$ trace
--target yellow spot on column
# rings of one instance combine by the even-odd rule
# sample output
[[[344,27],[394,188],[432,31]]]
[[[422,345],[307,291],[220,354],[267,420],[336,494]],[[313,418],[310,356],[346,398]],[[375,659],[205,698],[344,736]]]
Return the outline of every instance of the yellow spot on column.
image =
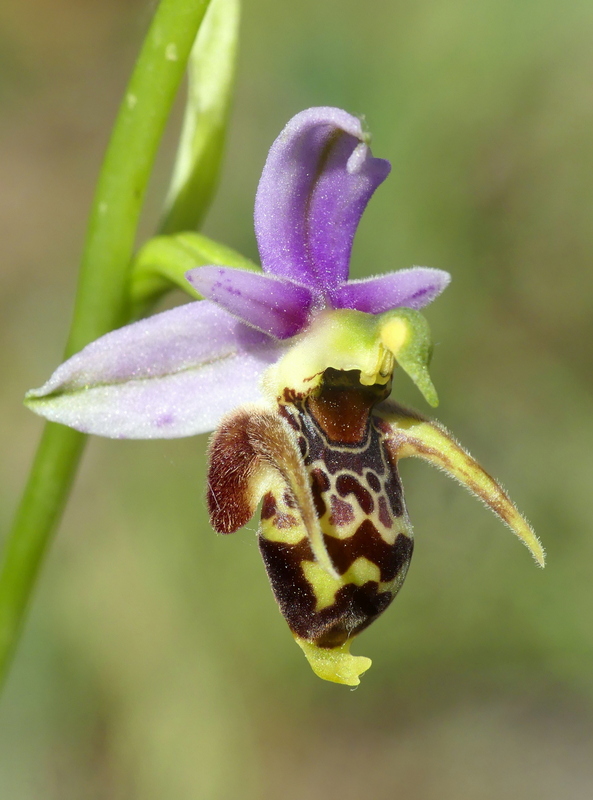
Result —
[[[380,332],[381,340],[386,348],[396,357],[407,340],[409,332],[409,327],[406,321],[402,319],[396,318],[390,320],[382,327]]]
[[[351,686],[356,686],[360,684],[360,676],[371,667],[372,663],[370,658],[351,656],[350,651],[351,639],[338,648],[321,648],[310,642],[295,636],[295,640],[301,648],[315,674],[322,679]]]

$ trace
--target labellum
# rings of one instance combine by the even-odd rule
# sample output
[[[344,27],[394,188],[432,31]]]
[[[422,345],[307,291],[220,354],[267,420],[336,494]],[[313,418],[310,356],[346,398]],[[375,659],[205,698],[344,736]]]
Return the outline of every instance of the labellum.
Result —
[[[247,406],[226,417],[211,441],[208,501],[213,528],[222,533],[234,532],[250,519],[262,500],[259,545],[274,595],[295,639],[320,678],[355,686],[372,661],[350,655],[350,642],[388,607],[405,580],[413,549],[413,537],[397,467],[398,458],[408,455],[422,456],[442,467],[485,501],[538,553],[539,544],[504,492],[446,432],[417,414],[386,400],[391,390],[392,369],[398,360],[432,400],[437,400],[426,369],[430,348],[427,325],[417,312],[404,309],[375,317],[357,312],[334,312],[272,371],[267,383],[278,388],[275,407]],[[366,344],[365,360],[378,366],[377,373],[348,368],[353,348],[328,350],[328,341],[352,336]],[[310,372],[322,353],[333,364],[319,371]]]
[[[277,602],[298,644],[302,647],[316,673],[327,679],[358,683],[357,675],[370,666],[370,659],[349,657],[350,640],[385,610],[401,586],[411,558],[413,542],[395,462],[391,460],[379,419],[372,414],[373,407],[385,397],[390,387],[380,384],[362,386],[358,371],[340,372],[330,368],[323,375],[318,388],[309,395],[285,391],[275,412],[241,410],[226,420],[212,441],[208,504],[214,529],[224,533],[236,530],[250,518],[263,491],[259,546]]]

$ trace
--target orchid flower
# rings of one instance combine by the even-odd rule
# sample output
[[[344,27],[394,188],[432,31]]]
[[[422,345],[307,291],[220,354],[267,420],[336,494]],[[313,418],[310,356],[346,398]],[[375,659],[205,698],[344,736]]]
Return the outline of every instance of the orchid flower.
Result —
[[[255,201],[255,227],[263,273],[221,266],[196,267],[186,274],[188,282],[204,298],[137,322],[103,336],[61,365],[45,385],[27,395],[28,406],[46,418],[89,433],[118,438],[173,438],[215,430],[209,449],[208,504],[212,526],[220,533],[232,533],[248,522],[261,501],[260,549],[276,600],[295,638],[316,673],[324,679],[355,686],[371,661],[350,654],[351,640],[386,609],[403,583],[412,555],[413,539],[397,468],[398,459],[417,455],[451,475],[487,504],[522,539],[542,566],[544,555],[538,539],[502,489],[441,425],[388,399],[395,367],[402,367],[433,407],[438,399],[427,370],[432,350],[427,323],[417,310],[430,302],[448,285],[450,275],[437,269],[415,268],[348,282],[350,254],[356,229],[370,196],[389,174],[389,162],[371,156],[368,134],[358,119],[336,108],[312,108],[293,117],[273,144],[264,168]]]

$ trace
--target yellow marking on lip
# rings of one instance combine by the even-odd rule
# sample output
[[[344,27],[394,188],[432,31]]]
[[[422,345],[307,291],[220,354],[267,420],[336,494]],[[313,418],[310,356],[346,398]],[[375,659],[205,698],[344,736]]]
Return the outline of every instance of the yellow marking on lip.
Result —
[[[325,515],[320,521],[322,531],[325,536],[329,536],[342,541],[346,541],[354,535],[363,521],[369,519],[374,525],[379,535],[388,545],[393,546],[400,532],[410,536],[410,525],[409,520],[405,514],[399,517],[391,516],[392,524],[391,528],[386,528],[380,520],[378,512],[378,495],[374,495],[376,501],[376,507],[372,514],[366,514],[361,510],[354,509],[354,518],[352,522],[339,526],[330,523],[331,512]]]
[[[370,581],[380,583],[380,570],[378,566],[365,557],[358,557],[346,572],[337,579],[329,575],[325,569],[316,562],[308,561],[302,561],[301,566],[305,577],[316,597],[316,613],[332,605],[335,601],[335,596],[338,590],[349,584],[361,586]]]
[[[274,518],[261,521],[260,530],[261,535],[269,541],[291,545],[298,544],[308,537],[305,527],[297,517],[297,523],[289,528],[278,528],[274,523]],[[320,568],[325,572],[325,568]]]

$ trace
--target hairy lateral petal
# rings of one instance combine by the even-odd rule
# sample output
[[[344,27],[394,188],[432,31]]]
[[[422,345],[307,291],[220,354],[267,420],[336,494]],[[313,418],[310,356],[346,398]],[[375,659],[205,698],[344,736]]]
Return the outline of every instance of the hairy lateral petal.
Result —
[[[543,567],[545,562],[544,550],[534,531],[515,506],[499,483],[486,472],[481,466],[454,438],[444,427],[402,407],[390,400],[377,406],[377,412],[386,425],[386,443],[394,460],[405,457],[413,456],[422,458],[440,469],[456,480],[491,508],[528,548],[538,564]]]
[[[400,307],[419,309],[433,301],[449,284],[451,277],[446,271],[422,267],[414,267],[359,281],[352,281],[332,292],[332,302],[335,308],[348,308],[368,313],[379,314]]]
[[[52,421],[67,425],[83,432],[115,438],[173,438],[193,435],[212,430],[224,414],[241,403],[260,400],[259,381],[262,372],[283,352],[277,342],[241,323],[222,309],[206,300],[178,307],[109,333],[92,343],[59,367],[45,385],[28,393],[26,403],[34,411]]]
[[[279,413],[260,406],[247,406],[226,417],[212,438],[209,450],[208,503],[211,525],[220,533],[231,533],[248,522],[265,492],[276,489],[281,495],[286,488],[292,497],[317,562],[330,576],[338,577],[326,547],[317,515],[309,481],[295,433]]]
[[[261,331],[278,339],[286,339],[299,333],[307,323],[308,314],[313,302],[313,293],[307,287],[297,285],[292,282],[234,268],[213,266],[194,268],[186,273],[186,278],[199,293],[216,303],[238,318]]]
[[[292,118],[272,145],[260,181],[255,202],[255,229],[264,271],[325,291],[346,281],[353,239],[361,216],[372,194],[390,172],[389,162],[372,157],[368,144],[369,135],[364,132],[359,119],[337,108],[321,107],[306,110]]]

